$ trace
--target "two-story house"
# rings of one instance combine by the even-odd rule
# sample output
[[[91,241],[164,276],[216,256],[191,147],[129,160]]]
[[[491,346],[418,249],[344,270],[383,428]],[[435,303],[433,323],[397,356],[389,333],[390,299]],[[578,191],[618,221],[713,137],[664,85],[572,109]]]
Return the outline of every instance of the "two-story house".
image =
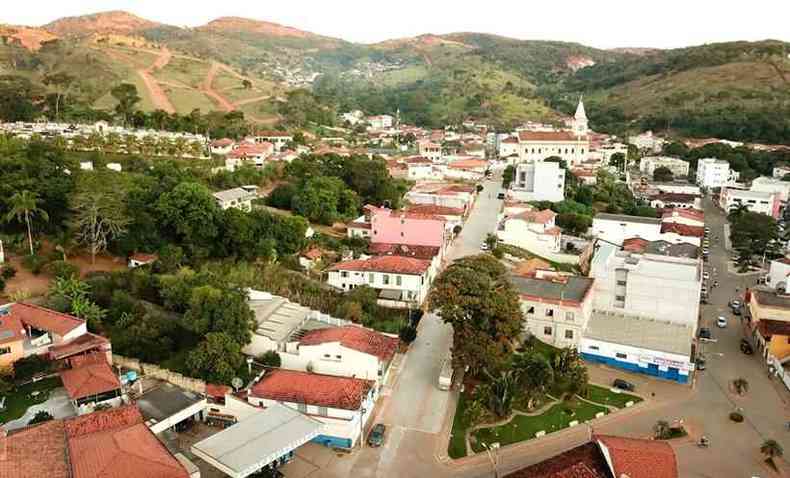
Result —
[[[394,307],[404,307],[421,304],[427,295],[434,277],[435,272],[432,261],[428,260],[399,256],[380,256],[362,260],[355,260],[343,261],[335,264],[327,270],[327,283],[336,288],[347,291],[363,285],[375,289],[379,295],[379,302],[383,305]]]

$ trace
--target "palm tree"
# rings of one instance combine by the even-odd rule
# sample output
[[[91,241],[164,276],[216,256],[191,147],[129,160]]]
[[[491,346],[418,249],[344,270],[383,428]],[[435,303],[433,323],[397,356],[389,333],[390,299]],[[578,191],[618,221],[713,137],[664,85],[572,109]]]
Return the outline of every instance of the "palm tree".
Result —
[[[511,369],[502,373],[495,377],[486,371],[490,379],[488,387],[488,399],[489,407],[497,416],[502,417],[508,416],[512,409],[512,401],[514,397],[515,388],[517,382],[515,374]]]
[[[670,426],[668,422],[664,420],[658,420],[653,428],[654,434],[654,438],[659,440],[668,439],[670,435]]]
[[[738,378],[733,381],[733,386],[738,394],[742,395],[748,392],[749,384],[747,380],[743,378]]]
[[[781,457],[783,454],[783,449],[779,443],[775,440],[771,439],[766,439],[762,444],[760,448],[760,452],[766,456],[766,460],[773,464],[773,459],[777,457]]]
[[[30,255],[34,254],[32,239],[31,217],[40,216],[44,221],[48,221],[49,217],[46,211],[38,207],[42,201],[38,198],[38,194],[27,190],[23,190],[14,194],[10,199],[10,210],[5,216],[6,221],[10,221],[14,219],[21,222],[23,219],[26,225],[28,236]]]
[[[528,408],[532,408],[534,399],[550,388],[554,381],[554,373],[550,363],[545,357],[536,353],[529,353],[527,354],[517,355],[514,360],[513,368],[517,375],[518,379],[519,385],[524,388],[529,397]]]

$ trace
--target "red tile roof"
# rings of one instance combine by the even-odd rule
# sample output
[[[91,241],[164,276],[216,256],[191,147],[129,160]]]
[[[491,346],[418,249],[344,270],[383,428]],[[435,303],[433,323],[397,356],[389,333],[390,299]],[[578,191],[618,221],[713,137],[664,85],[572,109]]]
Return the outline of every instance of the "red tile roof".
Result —
[[[682,203],[694,203],[699,196],[694,194],[678,193],[661,193],[650,196],[650,200],[658,200],[663,202]]]
[[[303,253],[303,256],[309,259],[314,260],[321,258],[323,254],[322,250],[316,247],[314,247]]]
[[[678,478],[678,470],[676,456],[671,446],[666,441],[638,439],[601,435],[595,437],[599,444],[605,446],[608,451],[614,476],[619,477],[626,475],[630,478]]]
[[[109,346],[109,340],[104,337],[90,333],[86,333],[74,339],[64,343],[53,345],[49,348],[49,356],[54,360],[59,360],[80,353],[96,349],[101,350]]]
[[[385,335],[369,329],[353,325],[320,329],[309,332],[302,337],[299,344],[307,346],[334,342],[338,342],[344,347],[375,356],[384,361],[388,361],[394,356],[399,344],[399,339]]]
[[[515,143],[518,143],[518,138],[512,137],[507,137],[500,142],[505,143],[511,144]]]
[[[506,475],[505,478],[611,478],[607,463],[597,445],[593,443],[588,443],[569,450],[538,463]]]
[[[532,141],[549,142],[577,141],[576,137],[572,132],[566,131],[519,131],[519,138],[520,142]]]
[[[228,393],[232,391],[231,387],[225,385],[221,385],[206,383],[206,395],[211,397],[218,398],[223,398]]]
[[[310,405],[349,410],[358,410],[367,394],[374,385],[372,381],[281,369],[275,369],[266,372],[260,381],[253,385],[250,391],[251,396],[270,400],[294,403],[302,403]]]
[[[675,233],[684,236],[702,238],[704,235],[704,227],[698,226],[692,226],[684,224],[665,222],[661,224],[661,233]]]
[[[511,217],[513,219],[519,219],[531,223],[545,224],[551,221],[556,217],[556,213],[548,209],[540,211],[536,211],[532,210],[522,212]]]
[[[249,156],[255,156],[268,153],[273,151],[273,144],[268,142],[264,142],[262,143],[243,143],[237,148],[230,152],[229,156],[233,158],[243,158]]]
[[[464,213],[464,209],[431,204],[417,204],[408,206],[405,210],[407,213],[412,214],[416,213],[418,214],[437,215],[462,216]]]
[[[97,412],[66,420],[65,427],[67,436],[70,460],[74,478],[138,478],[142,477],[163,478],[188,478],[188,474],[183,467],[145,425],[142,415],[136,405],[129,405],[123,407]]]
[[[402,274],[421,275],[427,271],[431,265],[430,261],[426,260],[400,256],[379,256],[364,260],[352,260],[340,262],[329,268],[328,271],[363,271],[387,273]]]
[[[146,264],[151,263],[159,259],[159,257],[157,254],[149,253],[138,253],[131,254],[130,259],[138,262]]]
[[[465,160],[460,160],[452,162],[449,165],[450,168],[457,169],[485,169],[488,165],[487,161],[483,160],[473,159],[467,159]]]
[[[76,400],[120,389],[121,385],[118,378],[106,360],[106,356],[102,354],[92,354],[83,359],[80,355],[76,357],[72,369],[67,369],[60,372],[60,376],[64,386],[70,398]]]
[[[43,331],[52,332],[62,337],[85,323],[82,319],[48,309],[35,305],[27,303],[15,303],[10,306],[11,315],[19,319],[22,323]]]
[[[637,237],[632,238],[624,239],[622,246],[623,246],[623,250],[631,252],[644,252],[650,243],[650,242],[644,239]]]
[[[231,145],[234,144],[234,140],[227,138],[220,138],[222,139],[218,139],[211,142],[211,146],[214,147],[226,147]]]
[[[16,342],[24,340],[26,333],[23,324],[18,316],[10,312],[10,305],[2,306],[3,311],[9,311],[9,313],[5,315],[0,315],[0,344]]]
[[[415,156],[407,158],[406,157],[405,162],[408,164],[432,164],[432,161],[427,158],[420,156]]]
[[[71,478],[70,468],[67,457],[68,452],[64,424],[62,420],[54,420],[32,426],[10,433],[8,437],[0,437],[0,478]]]
[[[674,209],[669,209],[663,213],[662,218],[663,219],[671,218],[677,216],[684,217],[695,220],[704,222],[704,212],[696,209],[688,209],[676,208]]]
[[[373,255],[387,255],[409,257],[426,260],[431,260],[440,253],[440,248],[435,246],[410,245],[404,244],[376,243],[371,243],[368,248],[368,252]]]

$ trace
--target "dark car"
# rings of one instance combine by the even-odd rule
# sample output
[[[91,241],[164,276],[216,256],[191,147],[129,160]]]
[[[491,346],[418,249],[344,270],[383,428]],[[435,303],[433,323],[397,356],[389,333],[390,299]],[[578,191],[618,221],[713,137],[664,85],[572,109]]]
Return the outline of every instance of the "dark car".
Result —
[[[384,424],[379,423],[379,424],[374,425],[368,437],[367,441],[369,446],[374,447],[378,447],[383,444],[386,428]]]
[[[634,391],[635,387],[636,386],[632,383],[622,379],[615,379],[613,382],[613,386],[616,388],[623,390],[630,391]]]
[[[696,369],[700,371],[704,371],[706,368],[706,361],[704,358],[700,357],[696,359]]]
[[[754,353],[753,347],[749,341],[745,339],[741,339],[740,344],[740,351],[747,355],[750,355]]]
[[[712,338],[712,334],[710,329],[706,327],[699,328],[698,337],[701,339],[711,340]]]
[[[497,199],[503,200],[501,199],[505,199],[505,194],[504,192],[500,192],[499,194],[498,192]]]

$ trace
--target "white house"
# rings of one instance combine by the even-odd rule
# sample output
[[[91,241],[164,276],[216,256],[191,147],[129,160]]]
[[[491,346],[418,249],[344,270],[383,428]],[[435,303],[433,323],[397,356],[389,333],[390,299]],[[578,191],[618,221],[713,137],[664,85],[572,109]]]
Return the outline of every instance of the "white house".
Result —
[[[243,142],[226,155],[225,164],[226,169],[232,171],[243,164],[250,164],[261,169],[268,158],[274,154],[274,145],[268,142],[256,143]]]
[[[764,214],[778,219],[781,207],[781,202],[777,193],[770,192],[766,192],[745,190],[728,187],[724,187],[721,191],[719,200],[721,208],[728,212],[733,210],[740,205],[746,205],[749,211]]]
[[[625,239],[637,237],[650,241],[657,240],[660,238],[661,230],[661,220],[657,218],[651,218],[616,214],[602,213],[598,213],[593,219],[591,234],[595,237],[602,239],[610,243],[618,244],[622,244]]]
[[[702,284],[702,262],[697,258],[682,257],[670,255],[672,248],[665,248],[662,255],[659,250],[652,253],[636,253],[599,241],[592,261],[589,275],[595,279],[594,292],[594,309],[602,311],[611,311],[632,316],[636,316],[671,322],[692,327],[695,333],[699,317],[699,301]]]
[[[399,339],[356,325],[337,326],[308,331],[296,341],[288,344],[285,351],[279,353],[282,361],[281,368],[293,370],[300,370],[329,375],[351,377],[373,381],[380,387],[386,380],[390,364],[399,347]]]
[[[529,210],[503,219],[500,223],[496,233],[498,238],[504,243],[514,245],[539,255],[543,255],[560,252],[561,242],[561,229],[555,226],[556,213],[550,210],[537,211]]]
[[[362,437],[362,431],[373,414],[378,392],[373,381],[298,371],[279,369],[272,369],[265,372],[262,378],[249,389],[248,400],[252,405],[266,408],[279,403],[307,415],[324,424],[322,434],[311,441],[327,446],[349,449],[354,447]]]
[[[130,269],[147,265],[151,264],[157,261],[159,258],[157,254],[141,253],[137,252],[132,254],[129,258],[128,262],[128,266]]]
[[[771,261],[768,275],[765,278],[765,284],[774,289],[783,289],[786,293],[790,288],[788,285],[788,275],[790,275],[790,259],[784,257],[782,258]]]
[[[558,202],[564,200],[565,171],[558,162],[532,161],[519,163],[516,167],[514,180],[511,184],[510,197],[520,201],[547,201]]]
[[[790,196],[790,182],[772,178],[764,177],[758,177],[752,181],[750,189],[752,191],[774,193],[778,196],[778,200],[783,203],[787,201]]]
[[[256,144],[271,143],[274,147],[274,151],[279,152],[286,148],[287,144],[293,141],[293,135],[283,131],[262,131],[256,133],[253,138]]]
[[[436,143],[429,140],[424,140],[422,141],[418,141],[418,153],[419,155],[428,159],[433,162],[441,162],[443,157],[441,144]]]
[[[647,131],[647,132],[634,136],[630,136],[628,139],[628,143],[636,146],[640,150],[656,153],[660,152],[666,140],[654,135],[652,131]]]
[[[579,137],[569,131],[519,131],[518,135],[519,143],[519,161],[542,161],[551,156],[559,157],[571,166],[579,165],[586,159],[589,152],[589,141],[586,136]]]
[[[415,156],[406,159],[405,161],[407,168],[407,178],[413,181],[436,180],[440,180],[444,178],[443,170],[426,157],[422,156]]]
[[[371,116],[366,119],[371,128],[376,129],[388,129],[393,126],[394,118],[389,115],[380,115],[376,116]]]
[[[697,170],[696,181],[701,187],[708,188],[722,188],[736,181],[738,176],[736,172],[730,170],[729,162],[713,158],[701,158],[697,164]]]
[[[519,141],[517,137],[509,136],[499,141],[498,154],[500,158],[504,159],[512,157],[518,157],[519,153]]]
[[[362,260],[353,260],[336,263],[327,270],[327,283],[336,288],[347,291],[364,285],[379,291],[379,302],[383,305],[395,307],[404,307],[421,304],[427,295],[434,277],[435,271],[432,266],[432,262],[428,260],[397,256],[380,256]]]
[[[646,157],[643,157],[640,162],[640,172],[641,172],[651,178],[653,177],[656,169],[663,167],[669,169],[675,177],[687,177],[689,173],[689,163],[678,158],[659,156],[650,156]]]
[[[692,360],[692,346],[695,334],[695,327],[689,324],[684,324],[631,315],[615,311],[602,311],[594,310],[587,324],[579,349],[582,356],[587,361],[600,363],[634,372],[687,384],[694,367]]]
[[[213,195],[221,209],[226,210],[232,208],[248,211],[252,210],[252,200],[258,196],[252,188],[239,187],[214,193]]]
[[[592,309],[592,291],[593,279],[585,277],[560,275],[555,272],[538,270],[534,278],[511,276],[511,280],[519,295],[522,313],[524,318],[523,330],[544,342],[557,347],[578,347]]]
[[[209,146],[210,153],[224,156],[230,153],[233,149],[235,143],[232,139],[226,138],[223,138],[212,141]]]

